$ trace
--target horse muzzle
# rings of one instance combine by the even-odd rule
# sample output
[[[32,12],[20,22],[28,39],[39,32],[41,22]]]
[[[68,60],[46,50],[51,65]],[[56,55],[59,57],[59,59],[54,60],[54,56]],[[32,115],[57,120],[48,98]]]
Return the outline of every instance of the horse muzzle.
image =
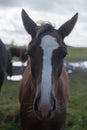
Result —
[[[56,109],[56,103],[55,99],[51,96],[50,100],[49,101],[47,100],[44,101],[43,99],[42,101],[40,96],[36,98],[34,104],[34,110],[36,114],[39,118],[40,120],[47,119],[47,120],[51,118]]]

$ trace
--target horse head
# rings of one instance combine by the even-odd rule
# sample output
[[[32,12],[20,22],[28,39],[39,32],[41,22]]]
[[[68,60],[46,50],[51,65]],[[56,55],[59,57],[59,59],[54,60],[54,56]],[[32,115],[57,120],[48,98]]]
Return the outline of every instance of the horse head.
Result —
[[[27,113],[27,106],[30,111],[32,107],[33,114],[31,114],[35,116],[34,119],[37,118],[37,120],[41,120],[41,121],[45,120],[49,120],[53,119],[53,122],[57,122],[54,120],[57,119],[57,121],[62,122],[63,118],[63,114],[64,116],[66,112],[66,105],[68,101],[69,96],[68,79],[66,72],[64,68],[64,59],[67,53],[67,47],[64,41],[64,38],[70,34],[72,30],[73,29],[78,17],[78,13],[75,14],[72,18],[62,25],[59,29],[55,29],[52,25],[48,23],[40,25],[37,25],[28,15],[23,9],[22,12],[22,18],[24,26],[26,30],[31,36],[32,37],[31,42],[30,42],[28,47],[29,63],[29,67],[28,69],[26,68],[23,78],[22,82],[23,84],[21,88],[22,89],[21,93],[22,104],[27,104],[26,108],[23,106],[29,118],[29,110]],[[27,84],[25,83],[26,84],[23,83],[26,75],[28,75],[26,79]],[[61,119],[58,118],[61,117]],[[31,105],[28,104],[30,103]]]

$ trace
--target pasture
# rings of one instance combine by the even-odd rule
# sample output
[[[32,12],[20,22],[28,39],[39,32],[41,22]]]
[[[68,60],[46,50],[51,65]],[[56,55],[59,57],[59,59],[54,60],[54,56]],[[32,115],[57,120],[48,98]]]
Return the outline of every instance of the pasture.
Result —
[[[70,74],[69,73],[70,85],[70,99],[69,104],[67,110],[67,117],[66,126],[66,130],[87,130],[87,71],[77,71]],[[21,130],[20,124],[19,111],[18,94],[19,90],[20,82],[9,81],[5,80],[3,85],[2,90],[0,94],[0,130]],[[78,59],[79,56],[80,60],[87,60],[87,49],[83,50],[82,48],[83,52],[79,51],[79,48],[77,48],[77,51],[73,48],[72,50],[70,47],[69,52],[69,56],[67,58],[68,60],[72,59],[73,61],[75,56],[75,60],[79,60]],[[75,54],[74,51],[74,49],[75,50]],[[71,55],[71,59],[70,57]]]
[[[68,48],[68,53],[66,59],[70,61],[82,61],[87,60],[87,48],[81,47],[83,48],[77,47],[68,47],[67,50]]]

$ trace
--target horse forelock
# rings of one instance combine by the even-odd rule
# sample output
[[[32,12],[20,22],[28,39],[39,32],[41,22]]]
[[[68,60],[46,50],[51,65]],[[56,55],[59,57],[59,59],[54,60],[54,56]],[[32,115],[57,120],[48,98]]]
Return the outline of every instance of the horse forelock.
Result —
[[[36,27],[36,35],[35,36],[28,45],[28,52],[33,51],[31,50],[35,50],[36,47],[40,46],[41,41],[42,37],[46,35],[50,35],[56,38],[56,39],[58,43],[58,45],[59,43],[61,47],[67,52],[67,47],[64,42],[60,35],[59,35],[57,31],[53,25],[49,23],[42,23],[42,24]]]
[[[50,24],[48,23],[44,24],[45,23],[41,24],[42,25],[38,26],[36,30],[37,30],[36,37],[37,38],[43,34],[49,32],[53,31],[54,29],[54,27]]]

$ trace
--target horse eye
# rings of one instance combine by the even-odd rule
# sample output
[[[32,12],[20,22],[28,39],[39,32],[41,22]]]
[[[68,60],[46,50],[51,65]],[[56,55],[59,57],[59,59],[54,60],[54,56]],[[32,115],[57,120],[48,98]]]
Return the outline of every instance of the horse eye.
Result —
[[[32,56],[32,54],[30,50],[28,53],[28,54],[31,58]]]
[[[32,46],[29,46],[28,50],[28,54],[31,58],[35,53],[36,49],[36,46],[35,45],[31,45]]]
[[[33,49],[29,49],[28,52],[28,54],[31,58],[33,55],[33,51],[34,53]]]
[[[63,58],[67,55],[67,52],[64,50],[62,50],[58,55],[58,57]]]
[[[62,55],[64,58],[67,54],[67,52],[63,51]]]

